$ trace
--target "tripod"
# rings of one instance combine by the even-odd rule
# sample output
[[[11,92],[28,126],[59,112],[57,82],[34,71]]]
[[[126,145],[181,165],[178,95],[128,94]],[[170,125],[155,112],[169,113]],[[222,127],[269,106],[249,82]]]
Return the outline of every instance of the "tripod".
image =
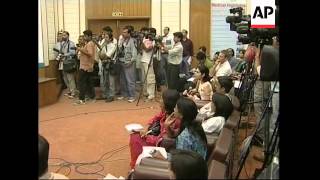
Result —
[[[279,143],[278,145],[279,139],[279,115],[278,115],[274,130],[270,141],[267,147],[267,149],[265,153],[266,154],[265,157],[262,167],[260,169],[256,169],[254,176],[256,179],[264,169],[272,163],[273,158],[275,154],[276,149],[279,149]],[[268,169],[266,173],[266,177],[263,178],[268,178],[272,177],[272,169]]]
[[[143,83],[141,87],[138,99],[136,106],[138,106],[139,103],[144,89],[144,86],[146,82],[148,73],[150,68],[153,63],[153,56],[156,50],[157,52],[157,50],[155,47],[154,49],[153,47],[152,52],[149,63],[148,64],[147,72],[145,74]]]
[[[254,135],[249,136],[247,139],[246,147],[243,150],[243,156],[240,160],[240,163],[238,171],[236,177],[236,179],[238,179],[242,169],[248,156],[250,147],[251,147],[253,138],[256,134],[258,129],[262,122],[261,122],[265,115],[267,114],[268,106],[270,103],[276,86],[277,82],[276,82],[268,98],[267,103],[260,118],[259,122],[253,134]],[[269,148],[269,144],[268,139],[266,136],[265,147],[265,157],[269,156],[271,150],[273,150],[276,148],[272,146],[273,148],[270,150]],[[268,123],[267,127],[266,125],[265,128],[265,134],[267,134],[269,133],[269,126],[270,118],[267,118],[264,123],[266,124]],[[277,129],[274,130],[273,135],[277,132],[278,132],[278,121],[276,124]],[[264,167],[261,167],[264,169],[267,163],[267,161],[271,161],[267,159],[265,159],[266,162]],[[276,142],[278,138],[276,136],[275,140]],[[273,136],[271,139],[273,140]],[[279,120],[279,115],[278,118]],[[268,132],[266,132],[267,130]]]
[[[238,85],[238,91],[235,95],[239,98],[240,104],[240,118],[238,126],[239,128],[241,121],[241,119],[243,115],[243,113],[248,106],[249,105],[246,129],[246,138],[247,136],[247,132],[249,124],[249,117],[251,110],[251,104],[253,104],[253,98],[252,100],[253,94],[253,88],[255,83],[257,79],[257,75],[254,74],[250,63],[248,63],[247,71],[241,75],[239,87]]]

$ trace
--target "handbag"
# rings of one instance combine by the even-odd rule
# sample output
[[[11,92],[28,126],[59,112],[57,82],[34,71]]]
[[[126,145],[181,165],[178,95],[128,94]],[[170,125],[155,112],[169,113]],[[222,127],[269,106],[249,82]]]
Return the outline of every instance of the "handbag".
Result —
[[[158,136],[160,133],[161,126],[160,125],[160,119],[159,119],[155,121],[148,127],[148,131],[151,130],[153,130],[148,134],[151,135]]]
[[[76,61],[76,57],[74,56],[67,56],[65,60],[63,60],[63,71],[68,72],[66,73],[70,73],[75,72],[77,65]],[[68,41],[68,46],[67,50],[68,48],[67,52],[69,52],[69,43]]]
[[[116,76],[114,75],[119,75],[120,73],[120,68],[121,68],[119,63],[117,62],[113,63],[115,62],[111,62],[110,65],[110,74]]]

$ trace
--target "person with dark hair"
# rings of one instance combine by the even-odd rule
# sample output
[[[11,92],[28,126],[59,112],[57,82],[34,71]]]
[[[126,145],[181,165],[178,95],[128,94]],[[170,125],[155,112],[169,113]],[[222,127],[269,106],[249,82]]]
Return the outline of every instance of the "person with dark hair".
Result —
[[[141,62],[140,66],[142,78],[142,82],[145,82],[145,84],[143,84],[143,94],[147,97],[146,101],[152,101],[155,97],[155,86],[156,80],[154,70],[153,58],[152,56],[154,55],[153,52],[155,44],[155,41],[149,36],[144,36],[141,44],[142,48],[142,51]],[[146,79],[146,80],[144,79],[145,77]],[[148,68],[149,66],[149,70]]]
[[[195,79],[197,79],[196,87],[195,88],[188,91],[189,90],[185,90],[183,94],[187,96],[191,99],[195,101],[196,100],[203,100],[210,101],[212,97],[213,92],[212,87],[210,82],[209,69],[205,66],[203,65],[199,67],[195,74]]]
[[[213,113],[213,117],[210,118],[202,122],[202,126],[205,132],[208,133],[220,133],[224,125],[226,120],[228,119],[231,114],[233,110],[233,106],[229,98],[223,94],[218,93],[214,93],[216,94],[213,94],[211,106],[211,112]]]
[[[230,90],[233,88],[234,84],[232,80],[229,76],[219,76],[219,77],[212,79],[216,82],[212,83],[214,87],[212,88],[215,89],[215,92],[218,93],[225,95],[229,98],[231,102],[234,107],[234,109],[238,109],[240,107],[240,103],[238,99],[233,95],[229,94]],[[210,102],[202,107],[201,109],[200,107],[199,114],[201,115],[206,114],[205,118],[203,119],[206,119],[213,115],[214,111],[211,110],[212,104],[212,102]]]
[[[174,116],[181,119],[181,123],[180,134],[177,136],[176,141],[176,149],[189,150],[196,152],[201,155],[204,159],[206,159],[207,151],[207,141],[205,133],[200,123],[196,121],[195,120],[196,117],[198,113],[197,107],[195,103],[195,102],[190,99],[183,97],[182,97],[177,101],[177,105],[175,109],[175,113]]]
[[[181,41],[181,43],[183,47],[183,57],[182,61],[180,65],[180,73],[185,75],[187,79],[191,77],[190,72],[189,74],[192,58],[193,54],[194,56],[193,47],[193,42],[187,37],[188,35],[188,31],[184,29],[182,31],[183,37]]]
[[[218,58],[220,53],[218,50],[217,52],[215,52],[213,59],[213,63],[215,63],[215,62]]]
[[[166,76],[169,90],[170,89],[174,89],[178,90],[179,78],[180,69],[179,69],[182,59],[183,47],[181,43],[183,36],[181,32],[176,32],[172,35],[174,35],[174,41],[175,43],[172,49],[168,49],[167,47],[162,47],[162,53],[168,53],[168,62]]]
[[[133,31],[133,27],[129,26],[125,26],[123,29],[122,36],[123,36],[123,40],[119,41],[118,47],[119,49],[119,61],[121,66],[120,73],[120,84],[121,96],[117,98],[119,99],[117,100],[121,100],[127,97],[128,98],[128,102],[131,103],[135,101],[135,83],[136,85],[135,78],[135,63],[137,59],[137,50],[135,46],[135,43],[133,38],[131,38],[131,32]]]
[[[102,49],[99,54],[99,56],[101,67],[101,71],[99,72],[100,76],[100,86],[102,90],[103,96],[105,100],[105,102],[110,102],[114,101],[115,85],[115,78],[113,72],[112,74],[114,63],[114,56],[116,49],[116,44],[114,44],[113,37],[112,33],[109,32],[104,34],[105,40]]]
[[[105,26],[103,29],[104,33],[113,33],[113,31],[111,27],[109,26]]]
[[[166,71],[168,63],[168,53],[163,51],[161,51],[161,55],[160,64],[158,72],[159,73],[158,75],[160,80],[159,84],[162,90],[166,89],[167,83]],[[174,43],[174,38],[173,36],[169,34],[170,28],[165,26],[163,30],[164,34],[162,37],[162,42],[161,46],[167,48],[168,50],[173,48]]]
[[[237,74],[244,72],[244,71],[246,68],[247,62],[244,58],[245,52],[247,52],[243,49],[242,48],[239,52],[239,57],[238,62],[234,69],[234,72]]]
[[[202,65],[206,66],[208,69],[212,68],[213,66],[213,64],[211,60],[206,56],[205,52],[201,51],[199,51],[196,56],[196,58],[199,62],[198,67]]]
[[[217,77],[217,83],[214,84],[216,85],[215,88],[216,92],[227,95],[227,96],[230,94],[228,94],[232,88],[233,88],[234,84],[232,80],[229,76],[221,76]]]
[[[75,95],[77,89],[76,87],[75,76],[75,72],[68,72],[64,71],[63,64],[64,61],[68,59],[66,58],[75,58],[76,55],[75,46],[74,42],[70,41],[69,38],[69,32],[65,31],[63,31],[62,35],[62,39],[61,46],[59,52],[61,54],[59,64],[59,70],[62,70],[62,73],[64,82],[68,89],[68,93],[63,95],[70,97],[68,98],[72,99],[76,96]]]
[[[169,167],[171,172],[170,179],[178,179],[176,180],[183,179],[201,179],[205,180],[208,179],[208,169],[206,161],[197,153],[192,151],[176,149],[177,150],[174,150],[170,151],[171,156],[170,165]]]
[[[233,49],[231,48],[229,48],[227,49],[228,53],[228,57],[227,55],[228,59],[228,60],[232,69],[233,70],[234,70],[238,62],[238,61],[235,57],[235,53]]]
[[[159,146],[164,136],[175,138],[178,135],[180,126],[181,120],[172,116],[176,103],[180,96],[178,92],[175,90],[168,89],[162,93],[162,98],[160,101],[160,107],[161,111],[147,122],[149,127],[157,121],[159,121],[160,125],[160,130],[159,134],[154,133],[149,131],[150,135],[145,131],[134,133],[130,135],[130,141],[129,143],[131,156],[131,160],[130,165],[132,169],[134,168],[136,161],[138,157],[142,152],[142,146]]]
[[[95,45],[92,41],[92,31],[90,30],[85,30],[83,32],[86,43],[84,47],[77,47],[77,50],[80,51],[80,58],[79,79],[79,90],[80,92],[79,97],[79,101],[76,102],[78,105],[85,104],[85,95],[88,94],[89,98],[93,100],[94,100],[95,96],[93,80],[92,78],[93,74],[93,70],[96,46]]]
[[[118,49],[117,47],[118,41],[116,37],[112,37],[113,41],[112,43],[116,46],[116,49],[114,55],[112,59],[114,62],[114,66],[115,72],[113,76],[114,76],[114,95],[119,94],[120,94],[120,76],[119,78],[120,73],[119,71],[120,67],[118,66],[120,66],[117,60],[118,58]],[[107,26],[103,28],[103,33],[105,34],[109,34],[113,36],[113,31],[111,27],[109,26]]]
[[[200,46],[199,48],[199,52],[202,52],[206,54],[206,47],[204,46]]]
[[[48,142],[43,136],[39,135],[38,136],[38,157],[39,161],[38,178],[41,179],[70,179],[65,176],[61,174],[53,173],[49,173],[48,170],[49,149],[49,144]]]

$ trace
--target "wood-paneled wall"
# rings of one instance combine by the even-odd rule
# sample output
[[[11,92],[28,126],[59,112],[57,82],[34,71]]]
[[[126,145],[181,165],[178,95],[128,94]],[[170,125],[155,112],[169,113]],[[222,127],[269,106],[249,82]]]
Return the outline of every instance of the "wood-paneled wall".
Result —
[[[123,17],[151,17],[151,0],[86,0],[85,13],[86,11],[86,19],[105,19],[114,18],[111,13],[116,11],[123,12]]]
[[[210,20],[211,4],[210,0],[190,0],[190,23],[189,30],[190,28],[189,36],[190,38],[193,42],[195,56],[200,46],[205,46],[207,50],[207,55],[209,55],[210,51]],[[193,61],[194,64],[197,61]]]

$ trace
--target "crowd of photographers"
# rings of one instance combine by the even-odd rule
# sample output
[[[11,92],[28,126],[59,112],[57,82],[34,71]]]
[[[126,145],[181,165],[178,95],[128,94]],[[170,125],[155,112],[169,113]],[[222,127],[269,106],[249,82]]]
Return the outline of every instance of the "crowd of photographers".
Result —
[[[59,62],[59,69],[68,91],[65,95],[72,99],[79,96],[79,100],[75,104],[84,104],[89,101],[94,101],[98,99],[103,99],[107,102],[111,102],[115,100],[116,94],[118,100],[127,98],[128,102],[134,102],[136,99],[136,82],[144,83],[143,94],[147,101],[155,99],[156,90],[160,91],[168,88],[177,90],[182,92],[188,79],[195,75],[196,68],[191,68],[192,56],[198,60],[198,66],[203,65],[208,68],[210,77],[219,76],[229,76],[234,73],[240,73],[245,69],[244,50],[240,50],[239,58],[235,58],[234,50],[230,48],[221,52],[217,52],[214,58],[210,59],[206,51],[206,47],[201,46],[195,56],[194,54],[192,41],[187,37],[188,31],[184,30],[170,34],[170,27],[164,27],[164,36],[156,36],[156,29],[144,27],[139,32],[135,31],[132,26],[125,26],[119,38],[113,37],[113,31],[108,25],[102,29],[102,33],[98,36],[92,34],[91,30],[86,30],[79,37],[77,45],[69,39],[69,32],[60,30],[54,50],[56,58]],[[98,78],[102,92],[102,97],[96,97],[94,88],[96,84]]]

